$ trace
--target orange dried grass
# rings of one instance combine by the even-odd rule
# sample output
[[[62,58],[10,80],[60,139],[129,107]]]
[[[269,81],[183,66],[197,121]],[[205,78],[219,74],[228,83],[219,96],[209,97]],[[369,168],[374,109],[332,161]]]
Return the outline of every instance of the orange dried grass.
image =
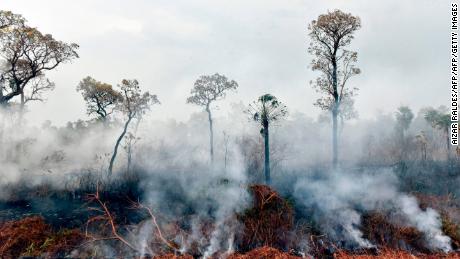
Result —
[[[429,252],[425,245],[424,235],[414,227],[404,226],[400,226],[388,221],[386,215],[376,212],[367,214],[363,218],[363,223],[362,221],[364,236],[373,243],[375,243],[383,247],[387,247],[395,249],[403,249],[408,247],[401,247],[402,241],[407,245],[421,252]]]
[[[249,187],[253,197],[253,207],[242,214],[238,215],[238,219],[242,222],[244,227],[241,234],[239,236],[238,247],[243,251],[247,251],[259,246],[269,246],[284,249],[289,239],[289,234],[293,227],[293,210],[291,207],[278,193],[268,186],[262,185],[253,185]]]
[[[44,253],[47,253],[53,255],[70,250],[79,244],[84,238],[82,233],[78,230],[62,230],[58,232],[53,232],[51,226],[45,223],[44,218],[37,216],[34,216],[7,222],[0,226],[0,258],[17,258],[21,255],[39,256]]]
[[[160,255],[152,257],[155,259],[192,259],[194,258],[190,255],[182,255],[168,254],[164,254],[166,255]]]
[[[288,253],[282,252],[272,247],[264,246],[265,247],[260,247],[250,251],[244,254],[241,254],[235,253],[226,258],[228,259],[299,259],[300,257],[295,256]]]
[[[333,258],[342,259],[436,259],[440,258],[451,259],[460,259],[460,253],[440,254],[412,254],[406,251],[400,250],[395,250],[386,248],[380,250],[378,255],[362,254],[357,255],[357,254],[348,253],[344,251],[340,251],[335,254]]]

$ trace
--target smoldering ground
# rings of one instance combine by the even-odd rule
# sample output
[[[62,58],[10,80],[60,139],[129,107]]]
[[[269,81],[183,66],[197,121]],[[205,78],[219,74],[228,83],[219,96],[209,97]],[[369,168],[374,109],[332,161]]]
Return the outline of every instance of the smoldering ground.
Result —
[[[377,170],[371,173],[354,173],[339,171],[334,171],[318,176],[302,179],[296,183],[294,193],[298,201],[308,208],[313,208],[313,218],[331,238],[350,247],[371,247],[376,245],[365,239],[361,230],[361,218],[364,212],[375,211],[386,212],[393,217],[389,220],[397,221],[398,225],[409,225],[414,227],[424,234],[428,245],[432,250],[451,251],[450,238],[442,233],[440,214],[432,209],[421,210],[415,197],[398,191],[398,180],[391,170]]]
[[[237,250],[235,239],[241,224],[234,215],[249,208],[251,198],[246,186],[261,181],[262,142],[257,125],[250,123],[243,113],[244,105],[235,103],[229,117],[216,119],[216,164],[210,168],[207,158],[206,114],[195,114],[186,122],[144,120],[137,131],[130,129],[136,140],[132,144],[132,167],[127,169],[127,153],[122,151],[116,162],[116,173],[105,187],[118,186],[123,190],[122,194],[152,209],[158,219],[161,230],[178,225],[178,231],[168,231],[168,238],[177,244],[176,253],[192,253],[206,257],[218,252]],[[382,168],[382,164],[391,164],[398,159],[398,153],[388,155],[388,150],[396,149],[397,141],[391,141],[394,134],[394,120],[388,115],[369,121],[360,121],[346,126],[342,133],[343,158],[349,166],[335,172],[325,166],[330,150],[320,144],[329,141],[328,124],[297,114],[272,129],[273,185],[282,193],[292,195],[298,218],[308,217],[319,231],[343,248],[370,247],[377,245],[366,239],[361,229],[362,216],[369,211],[386,212],[395,224],[414,227],[423,233],[426,245],[432,251],[451,251],[450,239],[442,232],[440,214],[431,208],[421,209],[416,199],[402,190],[401,177],[390,168]],[[77,200],[84,200],[84,195],[96,192],[95,182],[108,182],[105,174],[109,156],[121,126],[115,122],[108,127],[92,121],[70,123],[62,128],[45,123],[42,127],[21,126],[21,134],[12,134],[18,125],[13,116],[2,114],[1,141],[1,193],[2,206],[12,209],[11,200],[33,200],[31,210],[17,210],[18,213],[30,212],[47,216],[46,208],[54,213],[63,211],[51,207],[76,208],[68,205]],[[121,195],[107,202],[111,207],[120,202],[120,218],[127,230],[122,232],[130,242],[136,245],[137,253],[161,254],[163,250],[151,244],[157,241],[156,228],[150,217],[133,216],[125,202],[121,202],[125,197]],[[113,242],[94,244],[103,255],[112,256],[133,252],[128,250],[118,250]],[[409,143],[415,148],[407,155],[414,161],[420,158],[416,143]],[[378,127],[379,135],[372,138],[373,144],[368,143],[369,129]],[[420,120],[416,122],[436,139],[437,133]],[[19,217],[13,212],[2,216],[2,221]],[[295,246],[308,255],[310,247],[306,245]],[[74,250],[73,255],[84,255],[87,248]],[[45,197],[54,197],[47,206],[43,206]],[[84,201],[77,203],[83,216],[82,205],[90,206]],[[83,225],[89,216],[73,222]],[[43,190],[42,186],[47,186],[46,192],[37,196],[37,190]],[[379,127],[383,120],[387,121],[388,128]],[[300,236],[298,241],[308,240],[308,236]],[[362,150],[372,152],[372,160],[368,159],[369,153]],[[64,198],[56,193],[70,194]],[[128,143],[123,142],[125,152]],[[223,131],[229,138],[225,141]]]

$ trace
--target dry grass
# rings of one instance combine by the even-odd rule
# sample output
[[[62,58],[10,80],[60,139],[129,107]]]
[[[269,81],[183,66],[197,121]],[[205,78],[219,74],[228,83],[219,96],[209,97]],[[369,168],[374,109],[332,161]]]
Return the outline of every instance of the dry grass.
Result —
[[[387,249],[383,249],[379,251],[378,255],[360,254],[359,255],[345,252],[346,251],[340,251],[335,254],[333,258],[342,259],[436,259],[440,258],[453,259],[460,259],[460,253],[440,254],[412,254],[406,251],[400,250]]]
[[[416,194],[422,208],[430,207],[436,209],[441,214],[442,224],[442,229],[444,233],[450,237],[452,241],[452,245],[454,249],[460,249],[460,208],[458,202],[450,195],[439,196],[422,194]]]
[[[429,252],[426,246],[423,234],[414,227],[404,226],[397,225],[389,221],[387,215],[377,212],[373,212],[364,216],[362,222],[364,236],[373,243],[381,246],[382,247],[387,247],[398,250],[402,250],[413,249],[420,252]]]
[[[63,252],[70,251],[83,240],[83,234],[78,230],[71,230],[65,229],[57,232],[53,232],[51,227],[46,223],[42,217],[35,216],[31,217],[27,217],[20,220],[7,222],[0,226],[0,258],[17,258],[22,255],[34,256],[38,256],[46,253],[52,256]]]
[[[253,207],[245,211],[245,213],[237,216],[244,227],[237,240],[238,246],[241,251],[248,251],[257,247],[266,246],[274,247],[282,249],[286,248],[290,232],[293,227],[293,210],[289,204],[275,191],[269,187],[264,185],[253,185],[249,187],[253,197]]]
[[[455,250],[460,248],[460,224],[459,224],[455,222],[449,217],[447,213],[441,213],[442,225],[442,229],[445,234],[451,238],[452,246]]]
[[[190,255],[182,255],[168,254],[164,254],[166,255],[160,255],[152,257],[155,259],[192,259],[194,258]],[[145,259],[147,259],[146,257]]]
[[[274,248],[265,246],[264,247],[260,247],[250,251],[244,254],[241,254],[235,253],[226,257],[229,259],[299,259],[300,257],[295,256],[288,253],[282,252]]]

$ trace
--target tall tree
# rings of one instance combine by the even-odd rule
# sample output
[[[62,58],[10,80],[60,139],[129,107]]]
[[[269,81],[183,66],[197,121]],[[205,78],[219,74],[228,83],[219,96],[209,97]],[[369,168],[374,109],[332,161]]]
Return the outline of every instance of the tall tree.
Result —
[[[233,80],[229,80],[223,75],[216,73],[212,75],[205,75],[201,76],[195,81],[194,86],[191,91],[191,96],[187,98],[186,102],[188,103],[195,104],[200,106],[204,106],[206,113],[207,111],[208,116],[210,135],[210,158],[212,164],[214,160],[213,128],[213,122],[211,110],[211,106],[213,102],[222,99],[226,96],[226,92],[230,90],[236,90],[238,86],[237,82]]]
[[[283,118],[287,115],[287,110],[286,106],[279,101],[274,95],[266,94],[259,97],[258,100],[249,105],[249,108],[247,112],[251,115],[251,118],[262,126],[260,132],[263,136],[264,140],[264,159],[265,157],[264,169],[265,181],[268,186],[271,182],[270,167],[270,157],[269,134],[269,126],[273,123]]]
[[[104,122],[106,121],[108,116],[113,112],[117,104],[123,99],[121,92],[117,91],[113,89],[112,85],[98,81],[88,76],[79,83],[77,87],[77,91],[81,93],[86,103],[87,107],[87,115],[96,115],[98,119]]]
[[[450,142],[449,133],[452,121],[449,113],[445,113],[441,111],[442,109],[437,110],[432,108],[429,108],[425,113],[424,117],[427,122],[431,124],[431,126],[442,131],[445,136],[446,140],[446,147],[447,157],[449,160],[450,156]]]
[[[142,93],[137,80],[130,80],[124,79],[119,86],[122,96],[122,101],[119,103],[118,108],[125,116],[126,120],[124,124],[123,131],[117,139],[112,156],[110,162],[108,170],[108,176],[110,177],[113,171],[113,167],[118,151],[119,146],[121,142],[126,134],[129,126],[132,120],[136,118],[139,119],[149,110],[152,105],[160,103],[156,95],[153,95],[148,92]]]
[[[78,57],[77,51],[78,45],[73,43],[69,44],[55,39],[49,34],[43,34],[37,29],[26,25],[22,16],[5,11],[0,11],[0,55],[3,60],[3,65],[0,77],[0,105],[5,105],[16,96],[20,96],[20,104],[22,109],[27,101],[26,92],[25,93],[26,86],[31,85],[31,94],[39,95],[42,91],[52,89],[47,82],[42,80],[46,72],[54,69],[62,63],[66,63]],[[35,99],[29,97],[29,101]]]
[[[399,152],[400,152],[399,156],[402,162],[406,159],[407,151],[407,142],[406,133],[409,128],[412,121],[414,117],[414,115],[410,108],[406,106],[400,106],[395,113],[396,123],[395,127],[396,133],[398,136]]]
[[[357,88],[349,88],[346,84],[351,77],[360,73],[360,69],[356,67],[357,57],[357,52],[351,51],[345,49],[354,37],[354,34],[361,26],[360,18],[344,12],[337,10],[319,16],[317,20],[313,20],[309,25],[310,46],[308,50],[310,54],[314,55],[312,62],[312,70],[321,72],[322,73],[312,84],[317,91],[324,94],[323,98],[318,99],[315,105],[323,109],[331,112],[333,125],[332,136],[332,141],[333,151],[332,162],[335,169],[338,163],[338,117],[342,102],[348,98],[352,98]]]

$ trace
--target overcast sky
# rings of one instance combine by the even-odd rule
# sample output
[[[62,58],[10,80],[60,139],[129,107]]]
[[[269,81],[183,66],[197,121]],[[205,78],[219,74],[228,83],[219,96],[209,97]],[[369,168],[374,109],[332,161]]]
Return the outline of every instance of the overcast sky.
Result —
[[[47,95],[47,103],[30,105],[29,120],[38,124],[48,119],[59,125],[82,118],[86,119],[84,101],[74,88],[82,78],[89,75],[99,80],[115,85],[124,78],[137,78],[143,88],[157,94],[162,104],[154,108],[151,114],[153,118],[185,120],[201,108],[185,104],[185,100],[196,78],[203,74],[219,72],[238,82],[240,86],[237,93],[228,95],[227,99],[218,103],[220,113],[225,113],[229,103],[242,101],[248,103],[264,93],[272,93],[284,102],[292,112],[301,111],[315,118],[320,111],[312,105],[319,95],[309,86],[309,81],[319,76],[309,68],[311,57],[307,52],[309,42],[307,28],[308,23],[329,10],[339,9],[361,17],[362,26],[349,48],[358,51],[358,64],[363,73],[349,81],[349,86],[361,88],[356,99],[356,106],[361,118],[370,118],[379,111],[392,112],[400,105],[408,105],[416,110],[424,106],[449,105],[449,43],[450,1],[440,0],[387,0],[383,1],[355,0],[324,0],[320,1],[304,0],[173,0],[143,0],[123,1],[81,0],[77,1],[57,0],[1,0],[0,8],[22,14],[34,26],[60,40],[80,44],[80,58],[69,64],[64,64],[48,75],[56,84],[56,89]]]

